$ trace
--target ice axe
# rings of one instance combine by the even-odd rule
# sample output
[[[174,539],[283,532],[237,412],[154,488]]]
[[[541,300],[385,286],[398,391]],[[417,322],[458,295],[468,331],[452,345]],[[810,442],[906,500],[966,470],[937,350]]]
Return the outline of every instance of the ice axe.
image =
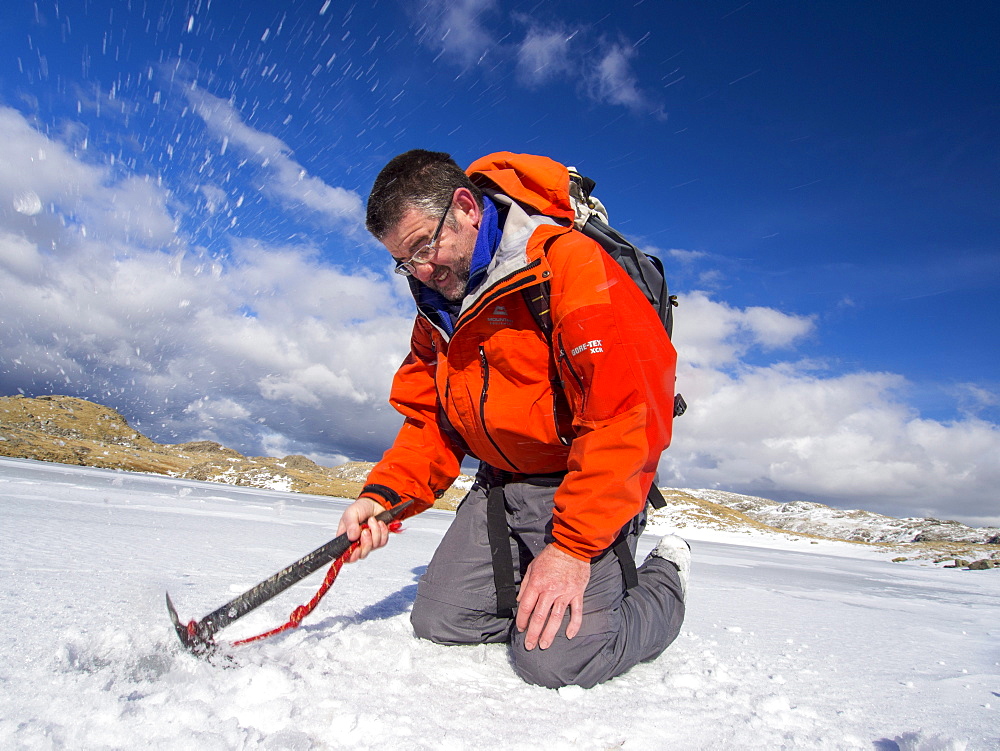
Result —
[[[186,625],[182,623],[168,593],[166,595],[166,604],[172,623],[183,646],[195,655],[209,655],[215,648],[214,635],[224,628],[329,563],[336,561],[353,545],[345,532],[228,602],[197,622],[192,620]],[[388,523],[397,518],[412,502],[406,501],[378,514],[375,519]]]

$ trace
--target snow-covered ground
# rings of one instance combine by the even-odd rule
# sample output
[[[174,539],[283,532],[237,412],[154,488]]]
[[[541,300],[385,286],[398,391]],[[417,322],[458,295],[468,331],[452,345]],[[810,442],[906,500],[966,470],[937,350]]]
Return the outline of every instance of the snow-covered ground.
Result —
[[[417,578],[449,521],[449,513],[431,511],[406,523],[406,530],[364,563],[346,568],[318,610],[296,631],[231,651],[231,659],[212,664],[183,653],[164,611],[164,591],[169,590],[183,618],[199,617],[332,537],[344,502],[331,499],[3,458],[0,468],[0,748],[142,749],[647,749],[998,749],[1000,737],[1000,572],[947,570],[927,565],[891,563],[857,545],[738,537],[743,544],[688,526],[694,554],[687,624],[677,642],[660,658],[598,688],[549,690],[525,685],[512,673],[503,646],[441,647],[412,638],[407,620]],[[246,636],[283,622],[293,607],[308,600],[319,583],[319,573],[223,632],[226,638]],[[656,538],[642,540],[643,555]]]

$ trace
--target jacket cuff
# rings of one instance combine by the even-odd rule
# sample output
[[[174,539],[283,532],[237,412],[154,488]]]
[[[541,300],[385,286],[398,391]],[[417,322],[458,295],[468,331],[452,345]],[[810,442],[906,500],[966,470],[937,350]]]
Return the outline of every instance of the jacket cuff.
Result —
[[[583,554],[564,545],[556,539],[552,544],[559,550],[578,560],[584,561],[589,563],[593,560],[590,556]]]
[[[387,509],[390,509],[403,502],[400,496],[394,489],[378,484],[370,484],[363,487],[359,497],[366,497],[375,501]]]

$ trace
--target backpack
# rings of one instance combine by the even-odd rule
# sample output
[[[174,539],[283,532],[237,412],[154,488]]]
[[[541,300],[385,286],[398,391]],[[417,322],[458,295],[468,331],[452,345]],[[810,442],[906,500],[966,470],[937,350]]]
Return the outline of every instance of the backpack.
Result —
[[[645,254],[608,225],[608,214],[602,202],[591,193],[597,184],[591,179],[580,175],[574,168],[570,166],[570,199],[576,215],[573,227],[597,242],[627,272],[657,312],[668,335],[672,337],[673,319],[673,310],[678,304],[676,295],[670,295],[661,260],[655,256]]]
[[[573,227],[598,243],[626,272],[656,311],[668,335],[672,338],[673,310],[678,304],[676,295],[670,295],[662,263],[657,257],[643,252],[609,225],[607,211],[599,199],[592,195],[596,182],[580,175],[575,168],[569,167],[569,197],[575,213]],[[523,291],[523,295],[537,324],[551,344],[553,326],[549,303],[550,286],[547,281]],[[675,393],[673,415],[678,418],[686,411],[687,405],[682,395]]]

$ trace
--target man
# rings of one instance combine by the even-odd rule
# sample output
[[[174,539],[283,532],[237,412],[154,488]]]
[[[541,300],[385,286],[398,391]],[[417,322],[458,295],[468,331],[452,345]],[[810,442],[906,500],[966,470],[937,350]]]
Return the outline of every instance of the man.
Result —
[[[417,150],[394,157],[377,176],[368,201],[367,227],[395,259],[397,273],[407,276],[417,305],[410,352],[394,378],[390,402],[406,418],[395,442],[371,473],[360,498],[344,512],[338,531],[362,542],[354,560],[387,543],[388,531],[372,516],[405,500],[414,502],[406,514],[422,512],[451,485],[466,454],[481,460],[477,479],[420,581],[411,619],[417,636],[445,644],[510,642],[513,669],[527,681],[549,687],[573,684],[590,687],[660,654],[679,632],[684,613],[684,587],[690,558],[686,543],[673,536],[665,537],[636,573],[633,555],[645,521],[644,507],[661,452],[670,442],[676,355],[660,321],[631,279],[596,243],[573,229],[567,168],[543,157],[502,153],[484,157],[463,172],[447,154]],[[529,299],[535,297],[550,305],[551,333],[544,334]]]

